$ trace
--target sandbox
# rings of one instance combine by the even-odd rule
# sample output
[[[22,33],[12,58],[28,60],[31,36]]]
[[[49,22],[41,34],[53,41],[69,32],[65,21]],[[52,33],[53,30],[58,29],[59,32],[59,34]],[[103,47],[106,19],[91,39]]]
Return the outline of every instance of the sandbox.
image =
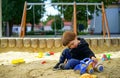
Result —
[[[7,39],[3,38],[5,39],[0,39],[0,46],[1,44],[0,53],[0,78],[48,78],[46,77],[53,78],[79,78],[80,76],[80,74],[75,72],[72,70],[63,70],[53,71],[52,69],[54,65],[58,62],[61,51],[66,47],[63,47],[60,41],[62,40],[58,39],[20,39]],[[91,48],[95,53],[98,59],[101,61],[101,58],[103,54],[111,54],[111,58],[110,60],[102,61],[102,62],[104,66],[104,71],[100,73],[95,71],[95,72],[92,74],[97,76],[97,78],[119,78],[120,76],[119,71],[120,73],[120,60],[119,62],[120,56],[120,39],[118,38],[114,38],[116,39],[86,39],[88,42]],[[12,64],[11,61],[15,59],[24,59],[25,62],[24,63]],[[43,56],[39,58],[39,56],[38,58],[39,52],[43,52]],[[54,52],[54,54],[52,55],[48,55],[46,54],[50,52]]]

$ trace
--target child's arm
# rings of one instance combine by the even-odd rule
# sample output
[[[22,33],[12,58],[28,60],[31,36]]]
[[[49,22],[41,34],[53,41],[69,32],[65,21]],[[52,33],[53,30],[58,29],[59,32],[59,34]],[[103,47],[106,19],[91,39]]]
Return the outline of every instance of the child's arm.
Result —
[[[88,52],[89,53],[85,53],[88,54],[89,57],[93,60],[95,60],[93,61],[97,63],[98,62],[97,58],[96,58],[94,53],[93,52],[89,47],[89,45],[85,39],[83,39],[84,43],[86,43],[88,46],[88,50],[87,48]]]
[[[59,59],[59,62],[52,68],[57,69],[58,69],[60,64],[62,63],[66,63],[68,59],[72,58],[71,57],[69,53],[69,49],[67,48],[66,50],[65,48],[61,55]]]
[[[52,68],[55,69],[59,69],[59,65],[62,63],[64,63],[66,58],[65,59],[65,55],[64,52],[63,52],[60,57],[59,60],[59,62]]]

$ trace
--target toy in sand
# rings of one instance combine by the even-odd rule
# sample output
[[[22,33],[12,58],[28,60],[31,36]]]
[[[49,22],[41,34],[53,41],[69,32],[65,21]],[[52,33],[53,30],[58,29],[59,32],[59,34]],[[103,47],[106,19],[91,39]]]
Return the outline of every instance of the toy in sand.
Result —
[[[14,59],[10,62],[13,64],[18,64],[25,63],[25,60],[22,58],[18,58],[20,59]]]
[[[97,78],[97,76],[95,75],[91,75],[86,73],[82,75],[81,74],[80,78]]]
[[[43,56],[43,52],[39,52],[37,57],[40,58],[44,57]]]

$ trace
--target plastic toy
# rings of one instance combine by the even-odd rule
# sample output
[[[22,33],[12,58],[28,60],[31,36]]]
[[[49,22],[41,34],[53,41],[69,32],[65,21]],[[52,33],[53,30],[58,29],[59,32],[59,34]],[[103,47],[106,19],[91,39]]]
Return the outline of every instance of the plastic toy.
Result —
[[[112,59],[110,58],[111,54],[106,54],[108,60]]]
[[[86,73],[82,75],[81,74],[80,78],[97,78],[97,76],[95,75],[91,75]]]
[[[10,62],[13,64],[16,64],[25,63],[24,59],[20,58],[21,59],[14,59]]]
[[[38,58],[42,58],[43,56],[43,52],[39,52],[38,57]]]
[[[99,72],[102,72],[104,68],[102,64],[99,62],[96,64],[95,65],[94,61],[89,58],[87,58],[83,59],[81,62],[80,60],[80,64],[76,65],[74,69],[74,71],[75,71],[79,70],[81,75],[82,74],[83,74],[87,72],[90,74],[92,74],[94,71],[94,69]]]
[[[102,60],[102,61],[106,61],[107,60],[107,56],[104,54],[103,53]]]
[[[92,75],[92,78],[97,78],[97,75]]]
[[[102,64],[100,62],[96,64],[94,68],[96,71],[101,72],[102,72],[104,68]]]
[[[93,62],[91,61],[88,66],[87,68],[87,72],[91,74],[92,73],[94,72],[93,67]]]
[[[45,54],[46,56],[50,56],[50,53],[46,52]]]
[[[102,59],[102,61],[110,60],[111,58],[110,59],[111,54],[103,54]]]
[[[45,64],[46,62],[47,61],[42,61],[41,64]]]
[[[82,75],[81,74],[80,78],[94,78],[89,74],[86,73]]]
[[[50,55],[54,55],[54,52],[49,52]]]
[[[92,73],[94,72],[92,64],[93,62],[94,61],[89,58],[87,58],[83,59],[81,62],[80,60],[80,64],[76,65],[74,69],[75,71],[79,70],[80,72],[80,74],[82,74],[86,73],[86,71],[91,74]]]

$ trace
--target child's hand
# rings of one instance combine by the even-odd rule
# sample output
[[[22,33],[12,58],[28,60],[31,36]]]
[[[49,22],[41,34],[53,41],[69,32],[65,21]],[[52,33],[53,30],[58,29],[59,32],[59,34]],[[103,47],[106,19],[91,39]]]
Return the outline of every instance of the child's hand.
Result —
[[[98,62],[97,58],[93,57],[90,58],[93,60],[93,67],[95,67],[95,66]]]
[[[91,57],[91,58],[96,64],[98,61],[98,59],[94,57]]]

